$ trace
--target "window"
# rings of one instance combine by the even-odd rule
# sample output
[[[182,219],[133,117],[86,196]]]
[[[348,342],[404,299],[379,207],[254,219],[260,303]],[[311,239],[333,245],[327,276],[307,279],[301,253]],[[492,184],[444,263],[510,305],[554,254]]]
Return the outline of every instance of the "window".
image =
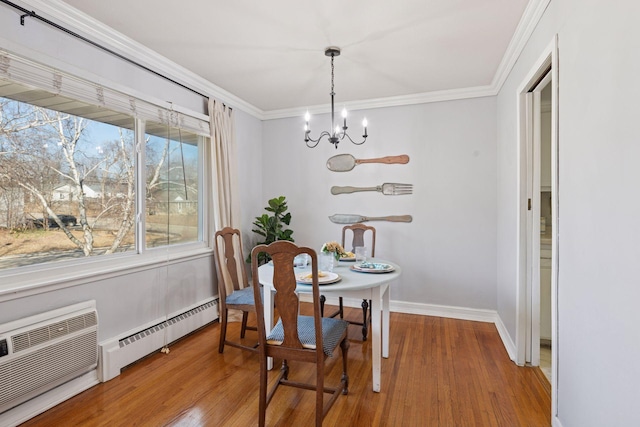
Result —
[[[127,100],[137,114],[138,121],[130,114],[10,81],[0,79],[0,271],[24,266],[44,264],[85,257],[106,256],[116,253],[128,253],[135,257],[145,249],[187,243],[202,242],[202,210],[199,206],[203,133],[181,128],[184,119],[169,124],[177,115],[155,106],[167,123],[146,119],[144,112],[153,111],[141,101],[134,109],[135,100]],[[143,216],[138,210],[145,210],[145,229],[137,232],[136,221]],[[136,141],[136,126],[145,127],[144,141]],[[140,159],[135,148],[144,145]],[[146,188],[136,189],[137,182],[144,182]],[[144,176],[146,181],[139,181],[138,176]]]
[[[190,132],[156,123],[148,122],[145,138],[146,168],[146,247],[153,247],[198,241],[199,237],[199,214],[198,203],[199,191],[198,168],[199,162],[198,143],[201,138]]]

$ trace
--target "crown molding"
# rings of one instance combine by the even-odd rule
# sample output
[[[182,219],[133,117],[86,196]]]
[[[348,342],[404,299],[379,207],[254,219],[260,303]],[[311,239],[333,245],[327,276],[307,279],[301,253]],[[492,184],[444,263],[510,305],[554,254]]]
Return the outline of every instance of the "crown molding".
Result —
[[[543,15],[551,0],[529,0],[527,6],[501,61],[492,81],[491,86],[497,94],[502,87],[529,39]]]
[[[298,116],[308,109],[296,108],[264,111],[161,55],[74,8],[61,0],[22,0],[22,3],[53,20],[106,47],[128,58],[133,58],[143,65],[202,93],[218,99],[232,107],[236,107],[261,120],[270,120]],[[359,110],[447,101],[497,95],[502,87],[522,51],[551,0],[530,0],[494,76],[490,85],[467,88],[438,91],[407,95],[348,102],[344,105],[351,110]],[[311,106],[308,111],[316,114],[330,112],[330,104]]]
[[[490,96],[498,94],[491,86],[479,86],[477,87],[437,91],[406,95],[347,102],[341,102],[340,105],[342,105],[350,111],[389,107],[410,105],[466,99]],[[264,111],[264,120],[278,119],[303,115],[307,111],[312,114],[330,113],[331,109],[330,104],[314,105],[307,108],[300,107],[287,109]]]
[[[89,39],[141,64],[203,94],[220,100],[231,107],[236,107],[262,120],[263,111],[242,99],[208,81],[182,66],[172,61],[143,45],[127,37],[101,22],[60,0],[21,0],[27,7],[35,10],[40,14],[76,32]]]

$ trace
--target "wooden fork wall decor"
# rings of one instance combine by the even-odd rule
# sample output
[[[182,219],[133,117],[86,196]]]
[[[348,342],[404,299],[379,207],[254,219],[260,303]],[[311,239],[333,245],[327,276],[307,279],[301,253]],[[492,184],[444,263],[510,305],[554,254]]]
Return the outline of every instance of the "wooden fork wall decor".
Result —
[[[383,183],[382,185],[378,185],[374,187],[364,187],[342,186],[333,186],[331,189],[331,193],[335,195],[366,191],[375,191],[380,192],[384,195],[405,195],[412,194],[412,184],[392,183]]]

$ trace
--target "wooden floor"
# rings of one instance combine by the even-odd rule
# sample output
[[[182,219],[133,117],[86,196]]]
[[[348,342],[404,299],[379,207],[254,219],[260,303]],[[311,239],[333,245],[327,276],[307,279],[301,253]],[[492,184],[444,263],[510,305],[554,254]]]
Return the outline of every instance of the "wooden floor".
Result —
[[[371,388],[371,356],[370,341],[362,342],[359,327],[350,326],[349,376],[350,387],[348,396],[340,396],[326,417],[324,426],[550,426],[550,385],[538,368],[519,367],[510,361],[493,324],[415,315],[391,313],[390,358],[382,360],[382,392],[374,393]],[[94,387],[25,423],[22,427],[57,426],[257,426],[258,392],[258,355],[227,346],[223,355],[217,352],[220,324],[214,323],[172,345],[169,354],[156,353],[125,369],[119,377]],[[307,426],[313,424],[314,392],[281,387],[267,410],[267,426]],[[339,384],[342,358],[337,350],[326,367],[328,385]],[[312,365],[291,363],[290,379],[311,380],[315,374]],[[238,324],[230,324],[229,336],[238,337]],[[348,317],[358,319],[359,311],[347,308]],[[248,342],[254,341],[255,332],[247,332]]]

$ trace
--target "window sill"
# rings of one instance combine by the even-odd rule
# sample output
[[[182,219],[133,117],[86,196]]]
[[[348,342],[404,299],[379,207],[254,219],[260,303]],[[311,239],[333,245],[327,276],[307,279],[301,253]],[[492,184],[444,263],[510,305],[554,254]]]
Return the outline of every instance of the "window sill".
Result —
[[[22,268],[14,273],[0,274],[0,302],[21,298],[29,296],[116,277],[188,260],[210,256],[213,251],[201,243],[196,245],[187,245],[183,247],[150,249],[143,254],[118,254],[107,257],[96,257],[71,263],[70,262]]]

